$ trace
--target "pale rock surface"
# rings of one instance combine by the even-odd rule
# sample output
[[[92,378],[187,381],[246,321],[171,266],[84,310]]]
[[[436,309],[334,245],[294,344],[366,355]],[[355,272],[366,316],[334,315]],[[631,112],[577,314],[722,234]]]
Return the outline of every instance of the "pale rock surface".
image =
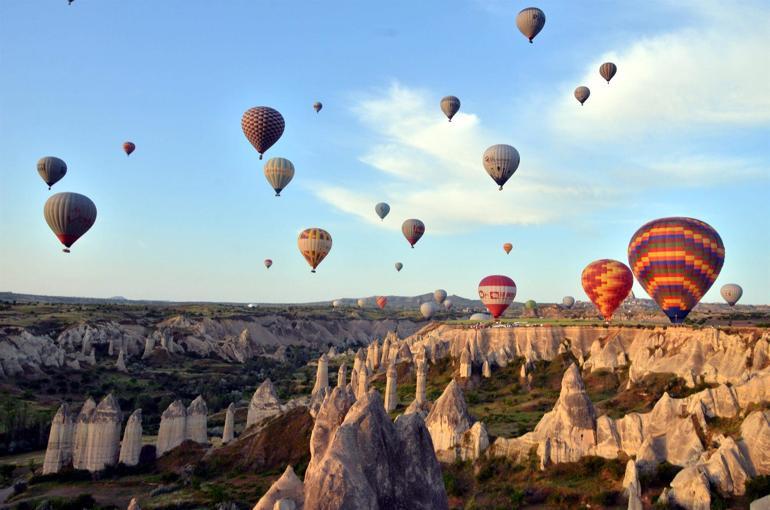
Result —
[[[628,498],[628,510],[642,510],[643,508],[641,497],[641,486],[638,477],[638,473],[635,461],[633,459],[629,459],[626,466],[626,469],[622,485]]]
[[[282,501],[290,501],[295,504],[295,508],[299,509],[303,508],[304,500],[304,488],[303,483],[296,475],[293,470],[291,465],[288,465],[281,477],[273,484],[253,508],[253,510],[272,510],[282,507],[277,505]],[[291,508],[288,503],[283,503],[284,508]]]
[[[121,350],[120,351],[117,358],[116,365],[116,369],[121,372],[127,373],[129,371],[128,370],[125,363],[124,352],[125,351]]]
[[[338,370],[337,381],[337,387],[345,387],[347,383],[346,380],[346,364],[344,363],[342,364],[341,364]]]
[[[416,387],[415,400],[418,404],[422,404],[427,401],[426,396],[427,375],[429,370],[427,362],[418,362],[416,366]]]
[[[74,428],[73,445],[73,453],[72,455],[73,465],[74,469],[85,470],[85,453],[88,440],[88,434],[91,418],[96,408],[96,403],[90,396],[84,403],[77,417]]]
[[[770,495],[762,497],[751,502],[750,505],[749,510],[770,510]]]
[[[386,374],[386,380],[385,401],[384,403],[386,412],[390,412],[396,409],[398,405],[397,384],[397,369],[395,364],[391,363],[388,367]]]
[[[234,432],[235,410],[235,404],[231,402],[226,411],[225,416],[225,421],[223,431],[222,444],[226,444],[230,442],[234,439]]]
[[[322,354],[318,361],[315,385],[314,386],[311,395],[315,396],[315,395],[329,387],[328,376],[328,359],[326,355]]]
[[[96,365],[95,349],[92,348],[86,360],[89,365],[94,366]]]
[[[749,414],[741,424],[742,452],[749,463],[752,471],[758,475],[770,475],[770,410],[763,411],[755,411]]]
[[[201,444],[208,444],[207,419],[208,410],[205,402],[201,395],[191,402],[187,409],[185,429],[185,438]]]
[[[74,421],[68,405],[64,403],[58,409],[52,420],[43,466],[43,474],[57,473],[64,467],[72,464]]]
[[[413,363],[413,358],[411,348],[407,342],[401,342],[397,352],[396,359],[396,363]]]
[[[369,369],[364,365],[358,374],[356,398],[360,398],[368,392],[369,379],[370,375]]]
[[[141,510],[141,506],[136,498],[132,498],[129,503],[127,510]]]
[[[251,399],[248,410],[246,427],[248,427],[265,419],[279,414],[283,411],[275,389],[270,379],[266,379],[256,390]]]
[[[721,437],[719,449],[713,453],[703,465],[703,470],[713,486],[717,488],[723,495],[743,495],[745,491],[745,483],[750,477],[753,470],[743,455],[735,441],[729,437]]]
[[[458,449],[458,455],[461,460],[473,460],[480,458],[489,447],[489,439],[486,427],[483,423],[477,421],[463,434]]]
[[[297,510],[298,507],[294,501],[290,499],[281,499],[276,501],[273,507],[273,510]]]
[[[107,466],[116,464],[118,460],[122,419],[122,414],[116,399],[109,393],[96,407],[88,422],[88,432],[83,459],[84,469],[93,472],[101,471]]]
[[[472,371],[472,362],[471,353],[468,347],[466,345],[466,349],[461,353],[460,359],[459,378],[463,379],[464,378],[466,379],[471,377]]]
[[[156,445],[156,456],[158,457],[178,446],[186,439],[186,425],[187,411],[181,400],[176,400],[170,404],[166,410],[162,413]]]
[[[390,358],[391,341],[390,337],[386,337],[383,343],[381,351],[381,356],[379,366],[389,366],[390,362],[389,356]]]
[[[142,359],[146,359],[150,357],[155,347],[155,336],[147,336],[145,339],[145,343],[143,352]]]
[[[338,354],[334,346],[332,345],[329,349],[327,356],[328,359],[332,359],[336,358]]]
[[[709,488],[709,482],[701,467],[697,466],[691,466],[683,469],[675,476],[671,483],[671,488],[668,492],[668,500],[689,510],[710,510],[711,504],[711,496]]]
[[[119,462],[129,466],[136,466],[139,462],[142,446],[142,409],[136,409],[129,417],[124,432],[120,450]]]
[[[650,467],[664,461],[679,466],[689,466],[697,462],[704,450],[701,441],[698,436],[691,417],[676,419],[669,425],[669,429],[663,434],[655,436],[649,435],[645,430],[645,437],[637,455],[637,462],[640,467]]]
[[[482,377],[486,378],[490,378],[492,375],[490,363],[488,359],[485,359],[482,366]]]
[[[437,457],[441,460],[447,462],[453,462],[458,456],[457,448],[462,444],[463,435],[473,424],[473,418],[469,415],[462,391],[457,383],[453,379],[447,386],[441,396],[437,399],[425,420],[425,424],[430,434]]]

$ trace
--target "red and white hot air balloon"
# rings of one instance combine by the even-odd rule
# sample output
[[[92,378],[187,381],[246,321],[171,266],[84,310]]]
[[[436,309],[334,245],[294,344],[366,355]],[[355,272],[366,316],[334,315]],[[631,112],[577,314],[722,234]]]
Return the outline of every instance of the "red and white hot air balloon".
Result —
[[[493,316],[495,318],[499,318],[505,311],[513,301],[516,295],[516,283],[510,278],[503,275],[491,275],[484,278],[479,282],[478,289],[479,296],[482,302]]]
[[[384,309],[387,303],[387,297],[383,296],[379,296],[376,298],[376,302],[377,306],[381,309]]]

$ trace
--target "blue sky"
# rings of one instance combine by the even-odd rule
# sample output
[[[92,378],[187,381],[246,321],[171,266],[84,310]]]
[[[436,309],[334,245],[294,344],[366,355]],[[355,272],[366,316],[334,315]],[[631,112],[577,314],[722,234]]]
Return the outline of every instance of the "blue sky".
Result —
[[[719,231],[726,245],[726,263],[706,301],[717,301],[719,286],[732,281],[744,287],[743,303],[767,303],[770,296],[770,98],[767,93],[770,8],[761,1],[728,7],[716,2],[538,2],[548,20],[532,46],[515,28],[515,14],[529,3],[496,0],[360,2],[77,0],[0,1],[0,289],[18,292],[186,300],[303,301],[384,294],[413,295],[439,287],[470,298],[485,274],[506,273],[518,283],[518,300],[557,301],[567,293],[586,300],[579,281],[583,267],[599,257],[626,261],[626,243],[639,226],[656,217],[682,215],[703,219]],[[97,224],[65,255],[42,217],[42,207],[50,193],[37,175],[34,163],[45,154],[65,159],[69,173],[53,190],[86,193],[98,207]],[[239,128],[244,109],[267,104],[281,111],[288,125],[282,138],[266,155],[291,158],[298,173],[279,199],[262,176],[262,164]],[[509,143],[520,151],[522,164],[501,193],[482,168],[481,152],[494,143]],[[314,275],[296,248],[297,233],[310,225],[328,229],[334,240],[333,250]],[[428,232],[413,251],[399,232],[402,220],[413,217],[424,219]],[[450,93],[461,98],[461,111],[449,125],[438,108],[439,98]],[[601,83],[597,66],[609,59],[620,69],[610,85]],[[582,109],[572,96],[574,87],[587,84],[593,93]],[[372,211],[376,201],[389,201],[393,210],[383,223]],[[137,151],[127,159],[120,147],[125,139],[136,142]],[[507,257],[500,246],[508,240],[515,248]],[[310,107],[318,99],[325,107],[317,116]],[[266,257],[275,261],[269,272],[261,264]],[[405,264],[400,274],[392,266],[397,260]]]

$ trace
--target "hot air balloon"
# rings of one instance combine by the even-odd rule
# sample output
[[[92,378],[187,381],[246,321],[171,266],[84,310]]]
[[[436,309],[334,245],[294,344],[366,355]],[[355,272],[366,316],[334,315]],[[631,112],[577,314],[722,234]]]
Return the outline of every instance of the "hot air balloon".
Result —
[[[271,259],[265,259],[264,262],[265,267],[268,269],[272,266],[273,262]]]
[[[366,304],[366,300],[363,298],[359,298],[357,301],[357,306],[360,308],[365,308]]]
[[[444,300],[443,305],[445,309],[445,310],[449,311],[452,308],[453,304],[452,300],[449,298],[448,298]]]
[[[454,115],[459,111],[460,107],[460,101],[457,97],[453,96],[447,96],[442,98],[440,102],[440,106],[442,111],[447,117],[450,123]]]
[[[532,43],[534,38],[542,29],[545,23],[545,16],[542,10],[535,7],[528,7],[519,12],[516,19],[516,24],[521,33]]]
[[[608,85],[610,81],[613,78],[617,71],[617,67],[614,63],[610,62],[605,62],[600,67],[600,75],[607,81]]]
[[[482,302],[490,312],[494,318],[499,318],[514,300],[516,293],[516,285],[514,281],[508,277],[503,275],[493,275],[483,278],[478,285],[478,290],[479,296]]]
[[[740,285],[734,284],[726,284],[720,289],[720,293],[723,298],[730,306],[734,306],[738,302],[742,295],[743,291]]]
[[[442,304],[446,298],[448,293],[444,290],[442,289],[438,289],[434,291],[434,300],[435,300],[437,304]]]
[[[383,296],[379,296],[376,298],[376,302],[377,306],[381,309],[384,309],[387,303],[387,297]]]
[[[590,95],[590,89],[585,86],[580,86],[575,89],[574,94],[575,98],[579,101],[582,106],[589,97]]]
[[[84,234],[91,228],[95,221],[97,214],[96,205],[87,197],[78,193],[65,192],[52,195],[46,202],[44,206],[44,216],[50,228],[65,247],[64,252],[69,253],[69,248]]]
[[[314,109],[316,113],[320,112],[323,107],[323,104],[320,102],[315,102],[313,105],[313,109]]]
[[[402,225],[402,233],[410,244],[412,249],[423,235],[425,231],[425,225],[418,219],[406,219]]]
[[[276,197],[280,196],[280,192],[289,184],[293,177],[295,172],[294,165],[288,159],[277,157],[269,159],[264,166],[264,175],[270,185],[274,188]]]
[[[309,228],[302,231],[298,238],[298,248],[306,260],[312,268],[311,272],[316,273],[316,268],[327,255],[331,249],[332,245],[332,238],[328,232],[319,228]]]
[[[130,156],[134,151],[136,147],[134,143],[129,141],[127,141],[123,143],[123,149],[127,156]]]
[[[338,307],[342,306],[342,301],[338,299],[339,300],[335,300],[332,302],[332,306],[335,308],[339,308]]]
[[[381,202],[375,205],[375,211],[376,213],[380,218],[382,220],[387,216],[390,210],[390,206],[387,203]]]
[[[241,122],[242,129],[247,139],[257,151],[260,155],[259,159],[262,159],[263,153],[276,143],[283,133],[285,126],[285,121],[281,114],[276,110],[272,108],[264,106],[259,106],[248,109],[243,115]]]
[[[674,324],[681,323],[714,283],[724,263],[725,249],[720,236],[711,226],[697,219],[681,217],[672,217],[654,220],[641,227],[632,237],[628,247],[629,264],[638,281]]]
[[[473,313],[469,318],[470,321],[485,321],[490,320],[492,319],[492,315],[485,313]]]
[[[67,171],[67,166],[65,162],[57,157],[48,156],[40,159],[37,163],[37,171],[47,185],[49,190],[57,182],[64,177]]]
[[[403,264],[401,262],[397,262],[396,264],[395,262],[395,267],[398,272],[400,272],[403,267]]]
[[[562,303],[564,307],[569,309],[573,307],[575,303],[575,298],[571,296],[566,296],[562,299]]]
[[[425,319],[429,319],[436,313],[437,309],[436,305],[431,302],[425,302],[420,305],[420,311]]]
[[[518,151],[513,146],[502,144],[497,144],[486,149],[483,155],[483,165],[486,171],[499,186],[499,190],[502,190],[505,183],[512,176],[519,166],[520,158]]]
[[[537,305],[535,301],[533,300],[527,300],[524,305],[526,310],[535,310],[537,307]]]
[[[503,246],[504,251],[508,254],[510,253],[513,247],[514,246],[510,243],[504,243]]]
[[[615,311],[628,294],[633,284],[633,275],[626,265],[618,261],[607,259],[601,259],[591,263],[582,271],[582,285],[585,292],[598,309],[605,321],[609,321]]]

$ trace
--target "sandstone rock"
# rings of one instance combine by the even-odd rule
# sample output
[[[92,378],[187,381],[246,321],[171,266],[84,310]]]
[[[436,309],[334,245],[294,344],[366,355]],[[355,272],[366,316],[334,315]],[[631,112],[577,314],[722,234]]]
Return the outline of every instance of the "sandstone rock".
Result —
[[[459,378],[470,378],[472,373],[472,368],[471,353],[468,347],[466,345],[466,349],[461,353],[460,361]]]
[[[279,501],[290,501],[294,503],[296,508],[302,508],[304,503],[304,489],[303,484],[296,475],[290,465],[289,465],[281,476],[268,490],[257,503],[252,510],[272,510],[283,507],[279,506]],[[284,507],[292,508],[288,503],[284,503]]]
[[[88,435],[89,425],[92,416],[96,408],[96,403],[90,396],[84,403],[75,423],[73,442],[73,465],[74,469],[85,470],[85,453],[88,440]]]
[[[145,338],[145,343],[143,352],[142,359],[146,359],[151,356],[155,346],[155,339],[152,335]]]
[[[127,510],[141,510],[141,506],[140,506],[138,501],[136,498],[132,498],[129,503]]]
[[[322,354],[318,361],[317,371],[315,384],[311,393],[312,397],[329,387],[328,378],[328,359],[325,354]]]
[[[530,452],[539,445],[531,432],[517,438],[508,438],[498,437],[490,446],[487,454],[491,457],[505,457],[514,461],[522,463],[528,458]]]
[[[764,411],[754,411],[745,418],[741,425],[741,436],[743,440],[743,444],[741,450],[750,465],[751,471],[757,475],[770,475],[770,411],[766,410]]]
[[[390,337],[386,337],[383,343],[381,351],[381,356],[379,366],[387,366],[391,363],[389,358],[391,346],[391,341]]]
[[[337,387],[341,387],[341,388],[346,386],[346,366],[344,363],[339,366],[338,372]]]
[[[441,460],[447,462],[453,462],[457,457],[457,447],[461,444],[463,435],[473,425],[473,418],[469,415],[462,391],[453,379],[448,385],[442,395],[434,404],[425,421],[426,426],[430,434],[437,457]]]
[[[122,419],[122,413],[115,398],[110,393],[97,405],[88,422],[88,432],[83,459],[84,469],[93,472],[101,471],[107,466],[116,464],[118,460]]]
[[[755,500],[751,502],[749,510],[770,510],[770,494],[761,498]]]
[[[719,447],[703,465],[703,470],[713,486],[717,488],[723,495],[743,495],[745,491],[745,483],[749,479],[752,469],[735,442],[732,438],[721,438]]]
[[[52,420],[43,466],[43,474],[57,473],[64,467],[72,463],[74,420],[67,404],[63,403],[58,409]]]
[[[95,349],[92,348],[89,355],[87,359],[88,364],[92,366],[95,366],[96,364]]]
[[[747,408],[750,404],[770,401],[770,368],[755,374],[746,381],[740,384],[735,384],[734,389],[737,402],[741,408]]]
[[[235,410],[235,404],[231,403],[228,407],[225,414],[225,420],[222,439],[222,444],[226,444],[234,439],[234,432]]]
[[[485,359],[482,366],[482,377],[486,378],[490,378],[492,374],[491,371],[491,367],[488,359]]]
[[[368,392],[369,377],[370,375],[368,368],[364,365],[358,374],[356,398],[360,398]]]
[[[622,450],[620,436],[615,421],[605,415],[596,418],[596,432],[597,436],[596,455],[609,459],[617,458],[618,452]]]
[[[484,452],[489,448],[489,439],[486,427],[482,422],[475,422],[462,436],[458,449],[458,455],[463,460],[475,460],[481,457]]]
[[[328,359],[333,359],[337,357],[337,352],[334,346],[332,345],[329,349],[327,356]]]
[[[120,349],[120,351],[117,358],[116,365],[116,369],[121,372],[127,373],[129,371],[128,370],[125,363],[124,355],[124,351]]]
[[[674,465],[683,466],[690,466],[697,462],[704,450],[691,418],[687,417],[677,419],[670,425],[670,429],[663,434],[655,436],[646,435],[637,455],[637,463],[645,468],[666,461]]]
[[[266,379],[257,389],[253,395],[248,409],[246,426],[248,427],[254,424],[281,413],[281,405],[274,387],[270,379]]]
[[[396,363],[413,363],[413,358],[410,346],[407,342],[402,342],[399,347],[397,353]]]
[[[202,444],[208,444],[207,419],[208,410],[205,402],[201,395],[191,402],[187,409],[185,431],[186,439]]]
[[[183,404],[179,399],[170,404],[168,408],[162,413],[156,445],[156,456],[159,457],[181,444],[186,438],[186,425],[187,411]]]
[[[628,510],[642,510],[643,508],[641,497],[641,486],[638,478],[638,474],[635,462],[631,459],[627,462],[625,474],[622,484],[628,498]]]
[[[379,359],[377,358],[378,352],[378,343],[374,342],[368,345],[366,355],[366,365],[368,369],[372,372],[376,370],[379,365]]]
[[[311,434],[310,447],[311,460],[307,469],[311,468],[316,469],[318,462],[324,457],[329,446],[336,431],[343,422],[347,413],[356,401],[355,395],[347,388],[335,388],[331,393],[324,401],[318,412],[314,426]]]
[[[671,483],[671,489],[668,493],[668,500],[689,510],[710,510],[711,504],[711,496],[709,488],[709,483],[707,478],[700,468],[691,466],[683,469],[675,476]]]
[[[416,370],[416,385],[415,402],[419,405],[424,403],[427,401],[426,396],[426,389],[428,369],[427,360],[426,362],[417,363]]]
[[[130,416],[127,422],[120,448],[119,462],[129,466],[134,466],[138,464],[142,447],[142,409],[136,409]]]
[[[397,384],[397,371],[395,363],[391,363],[387,370],[386,378],[385,402],[384,403],[386,412],[390,412],[396,409],[398,405]]]

